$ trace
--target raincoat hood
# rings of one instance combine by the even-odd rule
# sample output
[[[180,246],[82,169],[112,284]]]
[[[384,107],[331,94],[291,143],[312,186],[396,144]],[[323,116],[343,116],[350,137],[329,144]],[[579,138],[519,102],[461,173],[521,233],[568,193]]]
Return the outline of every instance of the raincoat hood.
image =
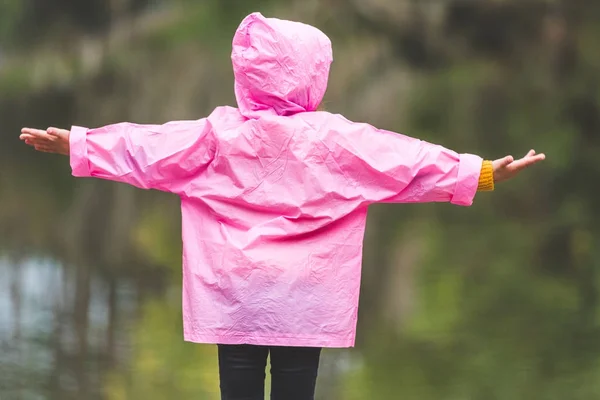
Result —
[[[316,28],[302,23],[270,18],[265,18],[261,13],[253,13],[245,18],[237,29],[233,41],[232,60],[235,79],[235,93],[240,113],[246,117],[252,118],[264,113],[285,116],[307,111],[315,111],[321,102],[326,91],[330,67],[333,60],[331,42],[325,34]]]

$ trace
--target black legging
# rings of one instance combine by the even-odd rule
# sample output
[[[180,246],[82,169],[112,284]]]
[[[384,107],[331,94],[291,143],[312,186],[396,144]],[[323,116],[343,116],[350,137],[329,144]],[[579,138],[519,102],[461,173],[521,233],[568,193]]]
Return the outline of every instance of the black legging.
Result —
[[[272,347],[245,345],[218,345],[221,400],[264,400],[265,372],[267,357],[270,352],[271,370],[271,400],[313,400],[321,349],[304,347]]]

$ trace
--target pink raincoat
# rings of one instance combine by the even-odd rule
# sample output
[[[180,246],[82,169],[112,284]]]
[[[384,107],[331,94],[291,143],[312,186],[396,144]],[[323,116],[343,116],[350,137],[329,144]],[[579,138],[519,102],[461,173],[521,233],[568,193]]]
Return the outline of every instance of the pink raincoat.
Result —
[[[475,155],[460,154],[416,139],[350,121],[341,116],[316,111],[326,90],[332,55],[330,40],[316,28],[295,22],[266,18],[257,12],[245,18],[234,36],[232,57],[238,108],[219,107],[206,119],[154,125],[118,124],[96,129],[73,127],[70,135],[72,175],[94,177],[127,183],[141,188],[162,190],[180,195],[183,221],[183,308],[185,341],[206,343],[336,347],[354,346],[359,296],[363,237],[369,204],[378,203],[450,202],[459,205],[472,205],[483,160]]]

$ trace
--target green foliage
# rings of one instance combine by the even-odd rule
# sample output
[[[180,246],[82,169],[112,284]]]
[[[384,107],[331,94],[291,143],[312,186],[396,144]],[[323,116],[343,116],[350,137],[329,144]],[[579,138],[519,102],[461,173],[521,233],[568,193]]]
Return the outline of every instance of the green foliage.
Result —
[[[131,334],[135,339],[130,363],[127,370],[118,370],[108,375],[105,391],[107,400],[122,400],[137,399],[156,400],[170,398],[185,400],[190,399],[219,399],[216,348],[212,346],[190,344],[182,342],[182,317],[178,303],[173,304],[163,301],[148,301],[143,310],[141,318]]]
[[[173,275],[178,274],[181,270],[182,249],[181,242],[173,239],[180,236],[179,224],[174,224],[172,219],[179,218],[178,213],[164,213],[164,204],[159,203],[148,207],[144,212],[134,232],[134,240],[140,251],[145,254],[154,262],[158,265],[162,265],[171,269]]]
[[[22,0],[3,0],[0,4],[0,46],[9,45],[15,38],[18,33],[16,29],[20,21],[24,5]]]

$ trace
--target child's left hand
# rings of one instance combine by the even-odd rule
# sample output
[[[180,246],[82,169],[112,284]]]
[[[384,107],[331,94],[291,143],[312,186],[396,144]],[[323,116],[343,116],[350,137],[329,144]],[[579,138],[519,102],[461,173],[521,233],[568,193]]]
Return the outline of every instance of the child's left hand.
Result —
[[[525,169],[545,159],[545,154],[536,154],[535,150],[530,150],[522,159],[516,160],[511,156],[509,156],[493,161],[494,180],[496,183],[504,181],[512,178]]]
[[[53,153],[65,155],[70,155],[70,150],[69,139],[70,131],[56,128],[49,128],[46,130],[41,130],[29,128],[23,128],[21,132],[20,139],[37,150],[43,152]]]

